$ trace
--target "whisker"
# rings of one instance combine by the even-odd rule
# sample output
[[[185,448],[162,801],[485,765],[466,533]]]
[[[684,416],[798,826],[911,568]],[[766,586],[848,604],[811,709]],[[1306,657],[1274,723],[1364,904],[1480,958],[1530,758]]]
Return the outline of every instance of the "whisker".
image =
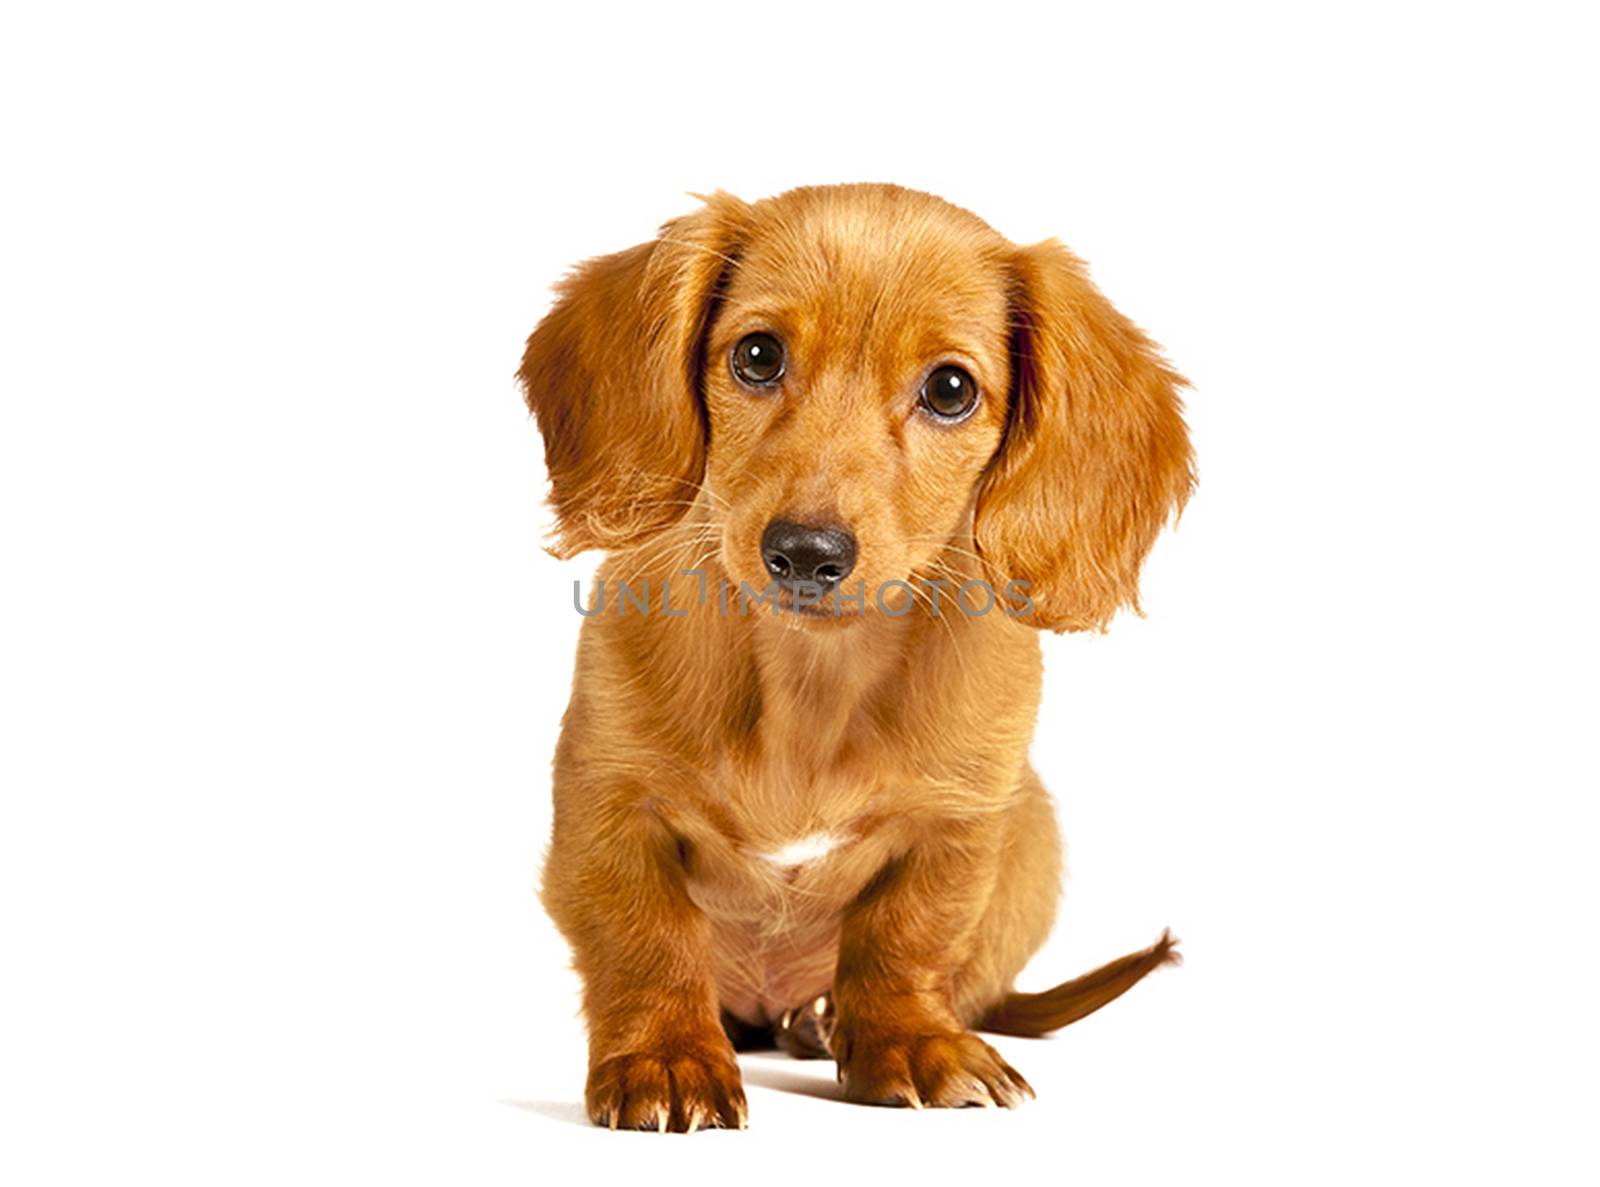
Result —
[[[629,576],[617,580],[630,586],[677,551],[686,554],[693,548],[720,539],[720,532],[713,525],[704,525],[691,532],[671,531],[644,543],[636,549],[618,555],[619,559],[625,558],[632,563]]]

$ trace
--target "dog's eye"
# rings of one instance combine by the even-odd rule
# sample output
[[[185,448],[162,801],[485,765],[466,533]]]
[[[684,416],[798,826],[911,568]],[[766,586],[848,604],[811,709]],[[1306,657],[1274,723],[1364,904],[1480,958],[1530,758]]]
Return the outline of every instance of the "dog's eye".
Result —
[[[933,371],[924,382],[921,393],[921,402],[931,413],[942,419],[960,419],[970,412],[977,402],[978,390],[975,380],[962,368],[952,365],[943,365]]]
[[[776,383],[784,373],[785,363],[783,346],[775,336],[762,332],[756,332],[747,335],[738,341],[731,354],[731,368],[736,378],[749,386],[766,387]]]

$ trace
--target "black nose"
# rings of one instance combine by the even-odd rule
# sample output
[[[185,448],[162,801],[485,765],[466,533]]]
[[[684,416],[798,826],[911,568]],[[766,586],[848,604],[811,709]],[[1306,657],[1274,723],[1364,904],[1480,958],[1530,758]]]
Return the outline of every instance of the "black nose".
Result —
[[[782,584],[813,583],[827,588],[836,587],[853,570],[857,553],[855,537],[847,530],[834,527],[811,527],[780,519],[771,521],[764,531],[761,542],[762,557],[767,571]]]

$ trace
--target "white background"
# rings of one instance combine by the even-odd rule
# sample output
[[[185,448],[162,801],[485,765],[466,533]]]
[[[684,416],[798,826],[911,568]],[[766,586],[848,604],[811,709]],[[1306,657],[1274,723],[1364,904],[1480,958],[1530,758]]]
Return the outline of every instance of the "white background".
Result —
[[[1596,265],[1593,36],[1575,6],[911,6],[580,6],[10,5],[0,27],[4,419],[0,432],[4,809],[0,827],[0,1170],[7,1182],[567,1183],[639,1175],[670,1182],[992,1181],[1153,1182],[1594,1182],[1594,962]],[[511,378],[524,340],[569,264],[635,243],[717,186],[754,199],[799,183],[885,179],[941,193],[1021,242],[1058,234],[1189,376],[1200,493],[1148,565],[1145,621],[1124,616],[1105,637],[1051,639],[1036,762],[1059,799],[1073,869],[1059,931],[1022,983],[1047,985],[1176,929],[1189,959],[1054,1041],[1000,1043],[1041,1097],[1016,1113],[907,1114],[833,1102],[827,1066],[747,1059],[752,1130],[681,1138],[601,1133],[579,1123],[584,1053],[571,972],[532,892],[548,824],[548,764],[572,669],[571,582],[593,568],[544,556],[539,447]]]

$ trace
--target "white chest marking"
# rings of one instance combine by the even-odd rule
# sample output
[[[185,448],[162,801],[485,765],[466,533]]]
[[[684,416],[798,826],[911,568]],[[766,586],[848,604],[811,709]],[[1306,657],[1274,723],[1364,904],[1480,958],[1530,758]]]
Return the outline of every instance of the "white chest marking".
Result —
[[[794,869],[824,857],[849,839],[843,834],[829,832],[817,832],[789,843],[776,850],[758,854],[761,860],[783,869]]]

